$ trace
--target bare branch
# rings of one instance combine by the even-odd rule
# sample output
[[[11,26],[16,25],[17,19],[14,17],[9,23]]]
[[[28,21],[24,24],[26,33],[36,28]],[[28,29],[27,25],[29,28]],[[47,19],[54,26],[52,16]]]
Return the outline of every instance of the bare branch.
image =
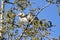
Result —
[[[51,4],[52,3],[48,3],[48,4],[44,6],[44,7],[39,10],[39,11],[30,22],[29,24],[32,22],[39,13]]]

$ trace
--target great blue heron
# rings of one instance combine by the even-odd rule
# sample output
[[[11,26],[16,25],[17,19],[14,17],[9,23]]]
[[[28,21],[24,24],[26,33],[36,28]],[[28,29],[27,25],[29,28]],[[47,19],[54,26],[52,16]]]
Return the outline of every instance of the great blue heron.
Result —
[[[29,22],[33,19],[35,15],[34,15],[30,13],[25,15],[25,14],[21,12],[22,13],[18,14],[19,17],[21,22]],[[38,18],[36,16],[34,20],[38,20]]]

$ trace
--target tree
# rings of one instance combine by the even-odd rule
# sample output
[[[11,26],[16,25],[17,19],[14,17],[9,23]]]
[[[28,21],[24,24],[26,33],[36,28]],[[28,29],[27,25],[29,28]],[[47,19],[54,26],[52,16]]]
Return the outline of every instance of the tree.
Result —
[[[0,28],[1,30],[0,31],[1,34],[0,35],[1,40],[23,40],[24,39],[24,40],[28,40],[29,37],[30,37],[30,40],[42,40],[44,39],[47,38],[48,40],[56,40],[56,38],[50,38],[50,37],[48,37],[52,33],[50,32],[52,27],[54,27],[55,25],[53,25],[53,23],[49,20],[49,21],[46,21],[46,19],[42,19],[41,20],[39,19],[37,20],[36,18],[38,18],[37,15],[39,15],[40,12],[43,11],[45,8],[49,7],[49,5],[54,4],[57,6],[58,10],[60,10],[59,8],[60,1],[58,0],[56,2],[54,0],[46,0],[46,1],[48,4],[41,8],[40,7],[37,7],[37,8],[32,8],[29,10],[28,14],[26,14],[24,13],[24,10],[29,9],[27,8],[28,7],[30,8],[32,6],[33,3],[30,0],[14,0],[14,2],[10,2],[10,0],[1,0],[2,3],[1,3],[1,10],[0,10],[1,11],[0,13],[1,13],[2,16],[2,22],[1,23],[3,24],[1,26]],[[21,22],[20,20],[18,20],[16,18],[18,18],[17,14],[18,15],[18,13],[16,13],[16,10],[18,12],[19,10],[20,14],[21,14],[20,16],[22,19],[24,16],[27,19],[27,17],[26,16],[30,14],[32,15],[32,18],[30,20],[27,20],[28,22]],[[9,6],[10,4],[13,5],[7,12],[5,8],[8,3]],[[22,33],[20,35],[19,32],[20,30],[18,30],[18,28],[22,30]],[[26,15],[21,17],[21,15],[23,15],[23,14],[21,14],[21,12],[25,14]],[[57,40],[59,40],[60,39],[60,35],[59,38]],[[60,15],[60,11],[59,11],[59,15]],[[31,16],[28,16],[28,17],[31,17]],[[37,11],[37,12],[36,12]],[[2,35],[1,35],[2,34]]]

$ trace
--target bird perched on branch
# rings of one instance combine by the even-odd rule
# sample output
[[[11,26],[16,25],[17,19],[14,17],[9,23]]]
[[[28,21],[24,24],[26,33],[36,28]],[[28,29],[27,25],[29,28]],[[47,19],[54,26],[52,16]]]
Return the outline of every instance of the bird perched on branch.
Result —
[[[28,22],[28,21],[25,14],[21,12],[16,16],[20,16],[19,17],[20,22]]]
[[[34,15],[30,13],[25,15],[22,11],[21,13],[16,16],[19,16],[20,20],[20,22],[25,22],[29,23],[34,17],[36,15]],[[36,16],[34,20],[38,20],[38,18]]]

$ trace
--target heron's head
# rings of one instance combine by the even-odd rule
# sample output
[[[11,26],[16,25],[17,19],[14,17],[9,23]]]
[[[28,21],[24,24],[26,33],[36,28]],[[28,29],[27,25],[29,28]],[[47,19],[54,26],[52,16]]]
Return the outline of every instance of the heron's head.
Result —
[[[21,16],[19,17],[24,16],[26,15],[24,13],[20,13],[16,16]]]

